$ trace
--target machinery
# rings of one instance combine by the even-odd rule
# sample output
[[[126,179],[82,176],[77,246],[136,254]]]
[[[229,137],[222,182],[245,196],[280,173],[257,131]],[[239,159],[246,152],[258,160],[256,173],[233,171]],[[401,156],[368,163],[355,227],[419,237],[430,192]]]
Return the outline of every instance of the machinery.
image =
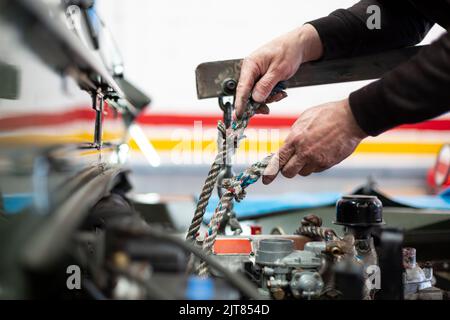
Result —
[[[430,262],[424,264],[422,268],[416,263],[416,252],[414,248],[402,248],[402,233],[397,230],[385,229],[382,214],[382,204],[375,196],[354,195],[343,197],[336,205],[336,224],[343,226],[342,236],[332,229],[322,227],[320,218],[314,215],[307,215],[302,221],[295,235],[275,235],[247,237],[243,236],[218,238],[215,250],[216,257],[230,268],[244,272],[257,284],[262,295],[280,300],[285,299],[393,299],[448,299],[448,292],[434,287],[433,269]],[[382,284],[383,277],[396,278],[394,285],[384,288]],[[385,237],[392,237],[390,241],[383,243]]]
[[[169,212],[177,209],[163,202],[146,202],[130,194],[129,170],[126,166],[127,138],[140,112],[150,104],[150,98],[126,79],[120,55],[95,9],[93,1],[74,1],[0,0],[0,36],[4,44],[0,50],[0,195],[0,299],[56,298],[61,299],[217,299],[232,300],[249,299],[304,300],[321,299],[431,299],[448,300],[450,248],[448,217],[435,225],[408,231],[387,227],[382,207],[397,207],[393,201],[367,188],[341,198],[335,206],[322,208],[340,228],[331,228],[317,215],[302,213],[296,216],[296,232],[288,235],[271,223],[272,232],[263,233],[259,225],[251,222],[251,232],[244,232],[243,223],[231,208],[220,223],[211,255],[200,249],[201,241],[185,241],[186,230],[179,229]],[[279,88],[375,78],[418,51],[416,47],[371,56],[309,64]],[[230,127],[234,93],[239,75],[239,60],[201,64],[196,71],[198,98],[216,97],[224,114],[224,126]],[[62,139],[62,132],[45,132],[46,123],[59,123],[63,132],[63,120],[78,114],[86,121],[80,125],[90,135],[68,142]],[[55,103],[42,92],[54,89],[61,115],[37,116],[35,111]],[[223,194],[222,183],[234,176],[231,163],[226,161],[220,169],[218,192]],[[194,271],[202,263],[208,265],[209,275],[200,277]],[[117,134],[113,137],[104,136],[104,130],[111,126]],[[76,104],[84,104],[82,110],[70,109]]]

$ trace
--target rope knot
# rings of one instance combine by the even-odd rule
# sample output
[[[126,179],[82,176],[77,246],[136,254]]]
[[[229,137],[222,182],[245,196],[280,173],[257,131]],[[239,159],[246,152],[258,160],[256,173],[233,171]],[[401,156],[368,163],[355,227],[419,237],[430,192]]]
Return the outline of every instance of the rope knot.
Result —
[[[224,179],[222,183],[222,187],[226,189],[232,195],[234,199],[238,202],[244,199],[246,195],[245,187],[240,179],[236,179],[236,177],[225,179]]]

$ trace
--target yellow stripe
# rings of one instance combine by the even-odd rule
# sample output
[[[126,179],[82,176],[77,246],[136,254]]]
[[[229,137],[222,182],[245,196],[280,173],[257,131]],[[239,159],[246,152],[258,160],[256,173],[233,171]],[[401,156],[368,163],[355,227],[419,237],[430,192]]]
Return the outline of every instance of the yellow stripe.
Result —
[[[356,153],[379,153],[402,154],[436,154],[443,143],[436,142],[379,142],[367,141],[360,144],[356,149]],[[71,143],[90,142],[93,138],[92,134],[86,133],[55,136],[45,135],[26,135],[18,136],[0,137],[0,144],[25,144],[44,145],[58,143]],[[175,141],[168,139],[149,139],[157,151],[172,151],[176,149],[180,151],[190,152],[195,151],[210,152],[212,153],[216,151],[216,140],[193,141],[195,140]],[[272,152],[277,151],[283,142],[282,140],[274,142],[266,141],[248,140],[244,140],[239,149],[240,152]],[[120,134],[104,133],[104,139],[111,141],[120,139]],[[138,150],[139,148],[132,139],[129,143],[131,149]]]
[[[356,149],[355,153],[380,153],[403,154],[437,154],[442,144],[434,142],[430,143],[424,142],[420,143],[400,142],[363,142]],[[194,141],[189,141],[185,142],[181,145],[179,141],[149,139],[156,149],[162,151],[171,151],[177,148],[185,148],[185,151],[216,151],[216,141],[202,141],[196,149],[194,146]],[[264,151],[269,152],[276,152],[282,144],[281,140],[276,143],[266,142],[246,141],[240,145],[239,151],[244,152],[260,152]],[[132,140],[130,144],[131,149],[137,150],[138,146]]]
[[[362,142],[357,148],[355,152],[358,153],[382,153],[405,154],[437,154],[439,150],[443,143],[418,143],[386,142],[382,142],[378,143],[374,142]]]

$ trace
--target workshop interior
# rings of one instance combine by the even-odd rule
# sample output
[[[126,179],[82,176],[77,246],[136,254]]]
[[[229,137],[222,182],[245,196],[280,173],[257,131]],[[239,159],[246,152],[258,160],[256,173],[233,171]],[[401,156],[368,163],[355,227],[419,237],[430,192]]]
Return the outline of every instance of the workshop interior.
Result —
[[[286,89],[290,97],[272,106],[270,115],[253,115],[260,104],[249,100],[247,113],[240,121],[232,118],[242,59],[260,44],[302,23],[328,14],[338,7],[349,7],[356,1],[278,1],[276,5],[293,8],[282,13],[269,1],[214,1],[0,0],[0,299],[167,300],[450,300],[450,114],[423,122],[399,126],[379,136],[366,138],[352,155],[334,168],[305,177],[285,178],[280,176],[268,186],[259,181],[270,158],[280,147],[296,119],[307,107],[339,98],[375,79],[407,60],[445,31],[436,25],[420,45],[353,57],[304,63],[291,78],[275,87],[273,93]],[[254,16],[271,16],[261,25]]]

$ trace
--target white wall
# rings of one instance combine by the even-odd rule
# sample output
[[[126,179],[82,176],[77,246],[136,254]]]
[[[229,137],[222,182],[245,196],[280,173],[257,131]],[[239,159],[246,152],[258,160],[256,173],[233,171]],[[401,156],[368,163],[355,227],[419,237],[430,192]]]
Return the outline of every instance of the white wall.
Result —
[[[216,100],[207,100],[199,101],[196,97],[194,70],[202,62],[243,57],[272,38],[310,20],[323,16],[338,8],[351,6],[356,0],[275,1],[263,0],[161,0],[157,1],[143,0],[98,0],[98,8],[121,48],[125,63],[126,75],[153,97],[153,112],[170,113],[218,113]],[[278,104],[272,110],[272,114],[297,114],[303,109],[314,105],[343,97],[356,88],[360,87],[363,83],[349,83],[290,90],[288,99]],[[443,31],[439,28],[434,28],[425,41],[430,41]]]

